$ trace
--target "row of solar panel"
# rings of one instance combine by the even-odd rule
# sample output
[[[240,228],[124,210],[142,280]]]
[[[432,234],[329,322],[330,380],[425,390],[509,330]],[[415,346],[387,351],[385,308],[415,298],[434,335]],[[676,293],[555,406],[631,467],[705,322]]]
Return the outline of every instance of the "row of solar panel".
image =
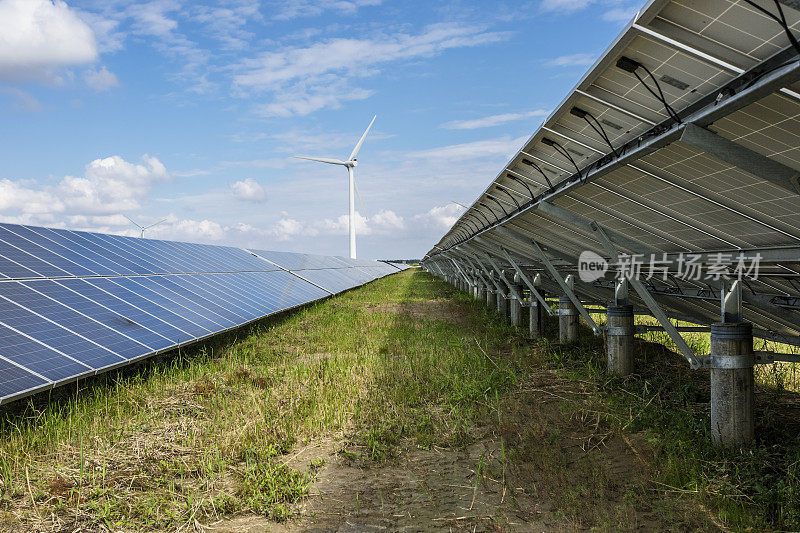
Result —
[[[236,248],[134,238],[24,226],[0,224],[0,403],[153,355],[362,284],[397,271],[399,267],[377,262],[348,266],[348,259],[313,256],[315,265],[329,264],[333,267],[292,272],[261,258],[272,252],[253,253]]]

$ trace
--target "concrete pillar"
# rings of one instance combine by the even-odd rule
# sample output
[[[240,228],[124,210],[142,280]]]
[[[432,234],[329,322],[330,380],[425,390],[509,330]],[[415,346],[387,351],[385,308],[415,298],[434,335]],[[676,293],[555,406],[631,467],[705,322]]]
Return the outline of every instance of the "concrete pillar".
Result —
[[[522,318],[523,314],[522,309],[522,302],[517,299],[511,299],[510,302],[511,307],[510,311],[511,325],[515,327],[522,327]],[[519,286],[514,287],[516,288],[518,294],[522,294],[522,288]]]
[[[533,299],[529,308],[529,338],[534,339],[539,337],[541,333],[541,311],[540,303],[536,299]]]
[[[608,305],[607,310],[607,368],[609,373],[624,376],[631,374],[634,368],[634,317],[632,305]]]
[[[501,291],[501,292],[497,294],[497,301],[496,299],[497,306],[497,310],[500,315],[504,317],[508,317],[508,300],[506,299],[506,295],[505,291]]]
[[[710,371],[711,383],[711,434],[713,443],[730,448],[741,448],[751,443],[754,438],[754,384],[753,367],[755,360],[753,349],[752,324],[744,322],[718,323],[711,326],[711,345],[712,367]]]
[[[496,296],[495,289],[489,287],[486,292],[486,298],[487,306],[491,309],[495,309],[497,305],[496,302]]]
[[[577,337],[578,323],[578,313],[577,309],[567,295],[559,297],[559,342],[566,343],[575,341]]]

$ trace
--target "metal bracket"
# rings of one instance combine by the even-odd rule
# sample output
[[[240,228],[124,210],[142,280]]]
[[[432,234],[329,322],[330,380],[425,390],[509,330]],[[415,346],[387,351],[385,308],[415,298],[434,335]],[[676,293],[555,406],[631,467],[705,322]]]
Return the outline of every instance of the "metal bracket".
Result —
[[[561,277],[561,275],[535,240],[531,239],[531,243],[539,255],[542,262],[558,283],[561,288],[579,311],[581,315],[597,336],[602,335],[602,331],[597,325],[586,310],[574,292]]]
[[[699,357],[700,367],[704,368],[719,369],[739,369],[752,368],[756,363],[756,358],[753,354],[735,355],[715,355],[711,354]]]
[[[500,279],[505,283],[513,297],[515,299],[522,301],[522,298],[517,291],[513,283],[509,283],[502,274],[502,270],[492,258],[489,254],[485,254],[486,259],[488,260],[493,267],[500,275]],[[511,299],[510,297],[506,299]]]
[[[738,322],[742,321],[742,285],[740,280],[735,280],[727,292],[723,289],[721,292],[722,296],[722,322]]]
[[[494,277],[490,275],[488,271],[478,258],[477,256],[473,255],[472,260],[473,258],[475,262],[486,275],[486,276],[492,283],[495,287],[494,294],[506,294],[502,289],[497,281],[495,281]]]
[[[611,336],[629,336],[637,333],[636,327],[632,328],[621,326],[607,326],[605,329],[606,335]]]
[[[471,286],[472,284],[469,279],[455,260],[451,258],[449,258],[450,260],[456,268],[459,274],[464,278],[465,282]]]
[[[683,356],[689,361],[692,369],[700,368],[701,364],[697,357],[677,330],[668,317],[652,296],[638,279],[628,277],[628,282],[638,294],[656,319],[657,319]],[[620,256],[617,247],[606,234],[602,227],[595,222],[592,222],[591,227],[598,236],[606,251],[611,255],[612,259]]]
[[[531,293],[550,316],[554,316],[554,311],[548,304],[542,295],[537,290],[534,283],[530,281],[526,274],[524,272],[512,259],[508,251],[504,248],[500,247],[506,258],[519,275],[522,280],[527,286]],[[533,305],[529,305],[530,308]]]

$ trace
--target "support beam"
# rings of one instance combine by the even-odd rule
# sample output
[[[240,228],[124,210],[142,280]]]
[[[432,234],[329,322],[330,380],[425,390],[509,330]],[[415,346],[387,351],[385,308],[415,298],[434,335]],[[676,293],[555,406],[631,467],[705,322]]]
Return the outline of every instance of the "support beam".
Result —
[[[525,284],[537,302],[543,306],[551,316],[554,316],[553,312],[544,298],[540,293],[535,283],[531,281],[521,268],[515,263],[506,249],[501,247],[500,248],[506,259],[512,266]],[[539,273],[536,277],[540,278]]]
[[[653,297],[638,279],[627,277],[628,282],[634,289],[653,315],[659,322],[676,345],[678,349],[690,363],[693,370],[701,367],[700,362],[691,349]],[[616,258],[620,255],[617,246],[608,236],[602,227],[593,222],[592,226],[606,250],[610,254],[612,258]]]
[[[791,168],[739,144],[720,136],[705,128],[692,124],[687,124],[679,140],[684,143],[708,153],[755,176],[780,186],[796,194],[800,194],[800,173]]]
[[[601,335],[602,331],[597,325],[583,306],[571,287],[568,286],[550,260],[535,240],[531,239],[531,243],[537,252],[542,262],[553,277],[572,304],[580,313],[589,326],[593,331],[595,335]]]

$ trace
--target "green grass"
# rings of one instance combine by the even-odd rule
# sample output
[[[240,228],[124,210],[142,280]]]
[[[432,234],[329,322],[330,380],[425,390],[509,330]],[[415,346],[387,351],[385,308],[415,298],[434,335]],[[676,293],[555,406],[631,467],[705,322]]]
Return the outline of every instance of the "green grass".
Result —
[[[212,520],[245,510],[281,520],[291,517],[315,477],[315,466],[300,471],[285,464],[283,458],[288,451],[319,439],[336,439],[344,453],[380,462],[392,456],[400,439],[410,436],[423,446],[464,444],[472,440],[476,421],[492,410],[493,400],[515,382],[518,368],[496,357],[499,352],[522,350],[517,333],[492,318],[485,308],[420,271],[405,271],[336,297],[272,319],[189,351],[145,362],[132,369],[86,381],[3,411],[0,423],[0,521],[46,522],[52,514],[60,524],[102,524],[110,528],[158,529]],[[418,309],[431,318],[408,319]]]
[[[540,341],[548,364],[556,366],[562,375],[592,382],[598,387],[593,399],[595,408],[603,412],[604,423],[616,432],[643,435],[655,452],[655,482],[665,491],[689,497],[710,511],[721,523],[735,530],[800,530],[800,421],[797,416],[800,402],[796,392],[800,389],[794,364],[765,365],[756,370],[756,444],[743,452],[723,450],[712,445],[709,432],[709,374],[707,370],[692,371],[682,357],[671,350],[675,347],[663,333],[649,333],[637,342],[635,375],[622,379],[608,376],[604,370],[606,354],[602,338],[593,337],[584,327],[577,343],[572,346],[558,346],[545,339]],[[708,353],[708,333],[689,333],[685,335],[695,353]],[[790,351],[791,347],[770,344],[767,349]],[[637,317],[637,323],[654,323],[646,317]]]
[[[553,506],[565,516],[584,510],[583,524],[602,529],[626,528],[626,511],[602,505],[604,491],[611,486],[600,466],[585,457],[559,456],[558,443],[570,438],[568,422],[587,408],[599,414],[600,431],[641,436],[653,451],[653,480],[642,493],[625,494],[631,509],[644,500],[655,501],[664,525],[684,523],[674,507],[660,501],[664,492],[705,508],[734,530],[800,530],[800,445],[793,365],[762,370],[757,413],[758,444],[742,454],[712,448],[708,434],[708,371],[692,372],[681,358],[658,343],[641,343],[637,351],[637,374],[622,380],[604,373],[604,344],[583,328],[575,345],[557,346],[557,327],[551,319],[543,339],[531,343],[482,304],[419,270],[401,272],[358,289],[273,318],[179,354],[170,354],[7,407],[0,415],[0,526],[14,524],[71,530],[101,524],[112,529],[174,529],[241,513],[257,513],[278,521],[296,516],[299,502],[305,498],[324,459],[301,467],[289,460],[296,452],[321,441],[332,442],[341,459],[380,465],[392,459],[408,439],[423,448],[464,446],[483,436],[487,423],[500,433],[500,464],[477,461],[475,488],[484,474],[503,480],[514,474],[521,444],[503,430],[515,423],[512,398],[533,372],[550,372],[566,383],[582,383],[581,396],[587,403],[563,402],[546,427],[524,418],[521,422],[541,444],[535,452],[545,479],[553,481]],[[702,352],[702,335],[691,341]],[[568,474],[585,466],[582,478]]]

